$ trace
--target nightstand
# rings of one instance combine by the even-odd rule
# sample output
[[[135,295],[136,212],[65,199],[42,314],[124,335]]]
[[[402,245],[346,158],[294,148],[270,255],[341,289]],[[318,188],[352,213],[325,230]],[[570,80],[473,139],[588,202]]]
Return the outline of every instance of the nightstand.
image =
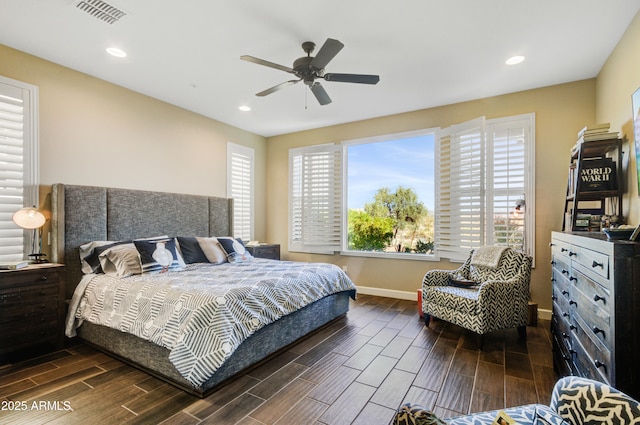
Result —
[[[258,244],[260,245],[247,246],[246,248],[252,256],[259,258],[278,260],[280,260],[280,244]]]
[[[44,264],[34,264],[18,270],[0,270],[0,356],[27,348],[42,345],[49,343],[56,349],[62,348],[64,344],[65,292],[64,265],[48,263]]]

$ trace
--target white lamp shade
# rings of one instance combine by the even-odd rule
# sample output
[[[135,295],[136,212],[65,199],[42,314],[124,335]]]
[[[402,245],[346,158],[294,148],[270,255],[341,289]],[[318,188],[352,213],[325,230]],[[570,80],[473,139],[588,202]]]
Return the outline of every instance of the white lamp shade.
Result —
[[[26,207],[19,210],[13,215],[12,219],[15,224],[24,229],[36,229],[41,227],[45,224],[46,220],[45,216],[37,208],[33,207]]]

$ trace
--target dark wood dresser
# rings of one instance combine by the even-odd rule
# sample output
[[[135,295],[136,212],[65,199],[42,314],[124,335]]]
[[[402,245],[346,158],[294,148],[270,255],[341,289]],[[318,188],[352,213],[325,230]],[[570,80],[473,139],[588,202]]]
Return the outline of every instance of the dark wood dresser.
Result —
[[[18,270],[0,270],[0,356],[27,348],[48,343],[54,348],[61,348],[64,343],[65,302],[64,265],[49,263],[29,266]]]
[[[586,377],[607,383],[638,399],[640,395],[640,322],[640,243],[625,241],[608,240],[606,236],[599,233],[580,232],[568,233],[552,232],[551,252],[552,256],[552,288],[553,310],[551,326],[554,355],[554,366],[559,376],[574,375]]]
[[[261,258],[269,259],[280,260],[280,244],[258,244],[260,245],[247,246],[246,248],[254,257]]]

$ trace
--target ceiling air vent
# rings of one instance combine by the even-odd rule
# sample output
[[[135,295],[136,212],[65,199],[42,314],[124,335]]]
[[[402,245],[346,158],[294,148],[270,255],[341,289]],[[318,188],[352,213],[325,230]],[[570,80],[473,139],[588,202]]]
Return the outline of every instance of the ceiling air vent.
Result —
[[[76,8],[87,13],[92,16],[100,20],[109,24],[113,24],[128,14],[121,9],[101,0],[80,0],[75,3]]]

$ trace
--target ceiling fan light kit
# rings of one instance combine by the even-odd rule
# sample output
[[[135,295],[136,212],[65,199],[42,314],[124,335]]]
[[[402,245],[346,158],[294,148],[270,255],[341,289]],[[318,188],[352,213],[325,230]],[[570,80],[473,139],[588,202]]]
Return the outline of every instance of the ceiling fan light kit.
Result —
[[[284,66],[248,55],[244,55],[240,57],[243,60],[287,72],[295,75],[297,79],[284,82],[260,92],[256,96],[265,96],[302,81],[306,84],[321,105],[326,105],[331,103],[331,99],[324,88],[316,79],[322,79],[328,81],[365,84],[376,85],[379,81],[379,75],[357,74],[331,73],[325,73],[325,68],[330,61],[341,51],[344,46],[340,41],[334,39],[328,38],[320,49],[315,57],[310,55],[315,48],[315,43],[309,41],[302,43],[302,48],[307,55],[296,59],[293,63],[293,67]]]

